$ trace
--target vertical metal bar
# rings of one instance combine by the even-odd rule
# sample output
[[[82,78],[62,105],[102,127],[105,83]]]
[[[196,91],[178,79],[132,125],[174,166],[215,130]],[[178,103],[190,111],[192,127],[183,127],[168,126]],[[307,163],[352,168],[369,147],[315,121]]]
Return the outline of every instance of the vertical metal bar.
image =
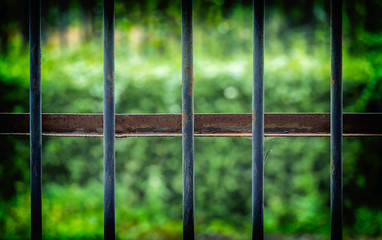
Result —
[[[192,0],[182,0],[181,6],[182,26],[182,142],[183,186],[183,239],[194,239],[194,118],[193,111],[194,113],[193,92],[193,39]]]
[[[29,3],[29,30],[30,52],[30,169],[31,203],[31,239],[42,239],[42,163],[42,133],[41,110],[41,5],[40,0],[30,0]]]
[[[254,12],[254,20],[253,25],[254,29],[253,44],[253,91],[252,114],[252,239],[260,240],[264,238],[263,219],[263,213],[264,205],[263,201],[264,197],[264,169],[263,165],[264,157],[263,151],[264,147],[264,84],[263,80],[264,74],[264,0],[253,0]]]
[[[114,14],[114,0],[103,0],[103,24],[104,46],[104,116],[103,120],[104,134],[104,239],[115,239],[115,115],[114,92]]]
[[[343,129],[342,108],[343,104],[342,95],[342,0],[331,0],[331,239],[340,240],[342,239],[342,223],[343,209],[342,205],[343,201],[342,176],[342,137]]]

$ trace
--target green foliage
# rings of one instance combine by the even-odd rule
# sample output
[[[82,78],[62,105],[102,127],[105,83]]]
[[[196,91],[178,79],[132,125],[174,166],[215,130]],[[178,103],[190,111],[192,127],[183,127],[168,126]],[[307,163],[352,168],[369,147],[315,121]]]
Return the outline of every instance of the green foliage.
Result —
[[[147,14],[135,4],[129,18],[117,18],[116,24],[115,77],[116,113],[181,113],[181,58],[179,5],[173,4],[158,12],[158,1],[147,1]],[[116,140],[116,232],[119,239],[180,239],[182,235],[182,185],[181,140],[177,138],[128,138]],[[291,235],[309,234],[326,239],[330,231],[329,190],[329,138],[268,138],[265,142],[265,233]],[[45,238],[80,239],[103,238],[103,147],[101,139],[44,137],[43,142],[43,233]],[[218,7],[221,1],[214,1],[204,15],[195,17],[194,42],[195,113],[242,113],[251,111],[252,75],[251,10],[239,4],[226,13]],[[265,78],[265,112],[329,112],[330,68],[329,29],[325,11],[318,6],[316,10],[322,15],[313,32],[315,43],[311,44],[304,28],[285,30],[287,24],[277,8],[269,11],[266,23]],[[234,239],[246,239],[251,231],[251,140],[246,138],[196,138],[195,143],[196,228],[199,239],[222,236]],[[102,113],[103,94],[102,40],[98,37],[90,41],[66,46],[57,46],[49,42],[42,48],[42,112]],[[376,138],[362,139],[353,138],[344,141],[345,231],[347,236],[381,237],[382,233],[381,207],[377,204],[382,198],[379,190],[382,180],[377,173],[382,169],[378,147],[382,140]],[[4,154],[0,166],[0,181],[7,186],[0,191],[0,238],[27,238],[29,234],[29,174],[28,137],[1,137],[1,149]],[[366,51],[359,55],[348,51],[349,42],[345,38],[343,78],[345,111],[370,112],[381,111],[382,73],[380,53]],[[22,46],[21,37],[15,37],[6,53],[0,57],[1,112],[28,112],[29,65],[27,48]],[[381,44],[381,33],[365,33],[361,39],[371,48]],[[123,16],[128,11],[122,3],[116,3],[116,13]],[[204,7],[196,4],[197,9]]]

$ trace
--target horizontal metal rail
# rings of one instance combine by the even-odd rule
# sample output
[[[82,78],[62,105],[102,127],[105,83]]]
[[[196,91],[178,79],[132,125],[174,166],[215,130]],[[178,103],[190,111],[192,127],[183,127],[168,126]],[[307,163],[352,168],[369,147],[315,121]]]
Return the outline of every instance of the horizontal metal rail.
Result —
[[[264,115],[264,131],[266,137],[330,137],[330,115],[327,113],[269,113]],[[182,134],[182,118],[181,114],[116,114],[115,119],[115,125],[116,137],[120,138],[129,137],[180,137]],[[46,113],[42,115],[42,133],[44,136],[81,137],[103,137],[103,114],[52,114]],[[194,129],[196,137],[251,137],[252,129],[252,113],[244,114],[195,114],[195,124]],[[343,136],[382,136],[382,113],[345,113],[343,116]],[[0,113],[0,135],[29,135],[29,113],[16,114],[12,113]]]

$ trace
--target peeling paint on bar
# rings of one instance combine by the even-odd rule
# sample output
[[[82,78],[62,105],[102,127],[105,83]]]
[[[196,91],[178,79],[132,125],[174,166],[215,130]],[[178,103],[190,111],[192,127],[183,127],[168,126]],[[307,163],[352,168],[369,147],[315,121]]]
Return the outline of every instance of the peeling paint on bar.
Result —
[[[194,195],[194,117],[193,113],[194,109],[193,94],[193,35],[192,0],[182,0],[181,5],[181,18],[182,24],[181,28],[182,54],[182,116],[181,131],[183,136],[182,141],[182,157],[183,191],[183,239],[194,239]],[[179,126],[177,123],[175,126]]]

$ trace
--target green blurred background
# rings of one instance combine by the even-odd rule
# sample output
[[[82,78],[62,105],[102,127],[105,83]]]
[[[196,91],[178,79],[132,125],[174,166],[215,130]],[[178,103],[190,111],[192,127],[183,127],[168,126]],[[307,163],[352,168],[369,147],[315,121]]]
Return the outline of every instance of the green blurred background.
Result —
[[[116,0],[115,87],[117,113],[181,113],[181,32],[180,1],[166,1],[152,0],[128,1]],[[265,27],[265,112],[330,112],[330,49],[329,0],[266,0]],[[102,2],[98,0],[45,0],[42,7],[42,110],[46,113],[99,113],[103,112],[102,13]],[[181,138],[126,138],[116,140],[116,234],[119,239],[182,239],[182,191]],[[265,143],[265,232],[268,239],[330,239],[330,203],[329,138],[266,138]],[[251,111],[252,74],[252,1],[205,0],[194,2],[194,45],[195,113],[245,113]],[[43,238],[73,239],[78,238],[98,239],[103,237],[103,139],[43,137]],[[247,138],[196,138],[195,143],[196,224],[197,239],[249,239],[251,230],[251,140]],[[382,0],[345,0],[344,5],[343,68],[344,112],[382,112]],[[344,239],[382,239],[382,138],[344,138]],[[23,0],[0,0],[0,112],[29,112],[29,99],[28,6]],[[28,238],[30,234],[29,137],[0,136],[1,163],[0,168],[0,238]]]

